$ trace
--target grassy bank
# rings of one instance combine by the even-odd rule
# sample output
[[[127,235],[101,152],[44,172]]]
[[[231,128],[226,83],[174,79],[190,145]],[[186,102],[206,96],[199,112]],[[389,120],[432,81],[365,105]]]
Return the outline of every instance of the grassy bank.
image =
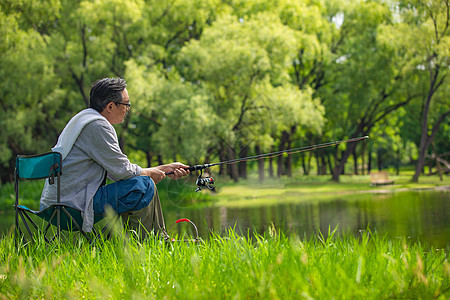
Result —
[[[401,175],[390,175],[389,179],[394,180],[394,184],[382,186],[371,186],[370,175],[344,175],[340,177],[340,182],[331,181],[329,176],[306,176],[274,178],[267,178],[260,182],[255,174],[250,175],[248,179],[240,181],[236,183],[221,177],[217,184],[219,192],[215,198],[215,205],[230,207],[268,205],[271,203],[284,203],[306,201],[325,201],[329,199],[333,199],[338,195],[352,195],[366,193],[386,193],[411,190],[417,190],[438,189],[443,188],[448,189],[450,186],[450,176],[444,176],[442,182],[437,175],[431,176],[421,176],[418,183],[412,183],[410,180],[413,175],[406,172]]]
[[[347,235],[338,237],[330,233],[327,239],[317,236],[309,240],[302,240],[295,236],[285,237],[273,231],[252,241],[238,236],[231,230],[227,236],[213,236],[202,244],[190,245],[183,243],[166,245],[158,240],[151,239],[141,244],[135,240],[119,237],[92,247],[80,240],[75,245],[65,242],[49,246],[39,243],[15,250],[13,238],[0,239],[0,298],[100,298],[213,299],[332,299],[363,299],[400,298],[446,299],[450,298],[450,264],[444,251],[431,251],[419,244],[409,244],[403,241],[393,241],[366,231],[358,237]]]

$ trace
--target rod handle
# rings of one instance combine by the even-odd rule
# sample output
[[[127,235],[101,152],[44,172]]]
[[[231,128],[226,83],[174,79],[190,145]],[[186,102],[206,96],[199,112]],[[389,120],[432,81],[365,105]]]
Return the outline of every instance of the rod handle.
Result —
[[[205,164],[201,165],[197,165],[191,166],[185,169],[190,171],[193,172],[191,171],[201,170],[205,169],[213,165],[210,164]],[[173,170],[172,172],[165,173],[165,175],[169,175],[174,174]]]

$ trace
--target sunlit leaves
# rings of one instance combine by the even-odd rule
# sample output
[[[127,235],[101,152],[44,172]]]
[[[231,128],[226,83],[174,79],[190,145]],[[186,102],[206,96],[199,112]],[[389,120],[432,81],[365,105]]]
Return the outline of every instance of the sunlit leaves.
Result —
[[[397,8],[397,22],[380,27],[378,40],[381,45],[390,51],[397,60],[403,64],[400,74],[407,74],[411,78],[404,93],[415,94],[417,99],[408,108],[409,114],[404,116],[406,125],[403,129],[404,136],[414,136],[413,141],[424,146],[423,142],[418,133],[421,126],[423,136],[431,136],[434,127],[438,119],[449,110],[450,101],[448,97],[450,54],[449,8],[447,1],[393,1],[393,5]],[[439,134],[435,138],[442,141],[443,135]],[[412,126],[416,128],[413,135],[410,131]],[[439,151],[446,152],[445,147]],[[421,151],[427,151],[426,147]]]
[[[57,81],[54,76],[53,70],[50,64],[50,60],[45,54],[46,45],[43,36],[36,31],[30,29],[26,26],[20,26],[19,22],[20,14],[4,15],[0,9],[0,34],[2,41],[2,51],[0,51],[0,125],[3,129],[0,133],[0,147],[3,151],[0,161],[6,167],[18,149],[27,149],[27,151],[37,151],[49,141],[45,139],[35,140],[36,136],[41,136],[51,128],[51,122],[42,123],[42,109],[51,112],[55,110],[47,102],[51,94],[57,90],[54,85]]]

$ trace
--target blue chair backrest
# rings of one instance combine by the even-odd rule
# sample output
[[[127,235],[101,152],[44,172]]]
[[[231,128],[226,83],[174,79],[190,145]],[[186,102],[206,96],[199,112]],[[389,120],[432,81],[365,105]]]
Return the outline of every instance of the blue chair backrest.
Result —
[[[52,175],[57,177],[57,173],[61,173],[62,167],[62,155],[57,152],[49,152],[44,154],[32,155],[21,155],[17,156],[16,161],[16,175],[21,179],[41,179],[48,178]]]

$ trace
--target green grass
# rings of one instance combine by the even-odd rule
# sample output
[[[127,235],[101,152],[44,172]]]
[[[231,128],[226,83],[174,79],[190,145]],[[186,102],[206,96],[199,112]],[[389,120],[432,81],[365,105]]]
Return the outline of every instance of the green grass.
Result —
[[[368,231],[361,232],[360,236],[349,235],[337,236],[332,232],[306,240],[293,236],[287,237],[272,230],[264,236],[258,236],[252,240],[238,236],[231,229],[226,236],[213,235],[206,241],[197,245],[181,243],[167,245],[156,239],[150,239],[142,243],[120,235],[95,246],[89,246],[81,238],[74,244],[66,241],[48,246],[42,242],[25,246],[21,245],[17,251],[11,237],[0,239],[0,298],[62,298],[165,299],[372,299],[397,298],[448,299],[450,295],[450,264],[444,251],[430,250],[425,246],[399,240],[393,241]]]
[[[44,184],[43,181],[38,180],[36,181],[28,181],[24,183],[20,190],[21,198],[20,203],[27,206],[27,205],[35,206],[33,207],[38,208],[39,204],[36,207],[36,203],[38,203],[41,195]],[[7,183],[0,185],[0,210],[11,209],[15,201],[14,183]]]
[[[264,235],[253,238],[240,237],[232,230],[222,236],[213,234],[199,245],[180,243],[167,245],[154,238],[141,243],[134,239],[125,237],[119,230],[114,238],[93,246],[88,245],[83,238],[47,245],[41,240],[37,243],[21,245],[16,249],[12,236],[5,236],[0,239],[0,299],[21,298],[106,298],[121,299],[125,298],[210,299],[332,299],[429,298],[450,299],[450,265],[447,252],[407,240],[391,239],[366,230],[359,235],[330,232],[309,239],[279,234],[273,228]],[[185,197],[196,205],[213,200],[215,205],[235,206],[282,201],[327,200],[338,193],[347,194],[429,188],[450,185],[448,175],[442,183],[437,176],[430,177],[422,176],[418,185],[409,182],[410,176],[391,176],[395,181],[395,185],[375,188],[369,186],[369,176],[343,176],[340,183],[329,182],[329,176],[317,176],[270,179],[260,183],[253,174],[249,179],[235,183],[225,178],[217,178],[219,193],[211,196],[208,192],[194,194],[199,198]],[[189,181],[186,186],[173,186],[169,183],[159,186],[163,202],[174,201],[172,195],[163,193],[181,189],[182,198],[196,187]],[[1,203],[10,207],[13,199],[13,185],[3,185],[0,189]],[[31,201],[35,195],[40,195],[41,186],[32,184],[25,190],[24,201]],[[176,204],[186,205],[186,199]]]
[[[410,183],[411,175],[407,174],[396,176],[391,174],[389,178],[395,181],[393,185],[380,186],[374,187],[370,186],[370,175],[342,175],[339,182],[331,181],[329,176],[306,176],[274,178],[267,178],[261,183],[253,173],[248,179],[235,183],[228,179],[222,177],[218,182],[218,188],[220,192],[215,196],[215,205],[219,206],[234,207],[267,205],[283,203],[297,203],[303,201],[326,201],[330,199],[335,199],[337,195],[351,195],[367,193],[386,193],[390,192],[412,190],[433,189],[439,187],[450,186],[450,176],[444,176],[444,180],[440,181],[438,176],[421,176],[418,183]]]

